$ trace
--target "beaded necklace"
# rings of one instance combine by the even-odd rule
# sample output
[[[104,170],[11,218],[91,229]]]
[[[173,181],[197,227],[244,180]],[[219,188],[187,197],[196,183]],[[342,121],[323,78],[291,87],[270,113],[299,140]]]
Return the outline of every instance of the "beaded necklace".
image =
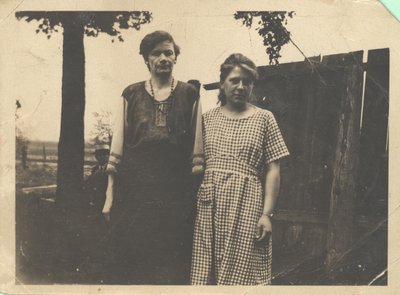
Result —
[[[174,80],[172,77],[170,92],[169,96],[165,100],[161,101],[156,101],[152,82],[151,78],[149,81],[151,93],[156,110],[155,122],[156,126],[160,126],[164,127],[167,126],[168,116],[169,116],[169,112],[171,108],[173,100]]]

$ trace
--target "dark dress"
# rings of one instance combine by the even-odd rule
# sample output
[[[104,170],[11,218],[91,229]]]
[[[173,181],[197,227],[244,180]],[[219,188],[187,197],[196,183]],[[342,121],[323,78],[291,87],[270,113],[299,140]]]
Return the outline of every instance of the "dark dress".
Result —
[[[112,252],[114,263],[111,270],[119,284],[188,284],[189,280],[194,218],[194,194],[192,180],[190,173],[190,158],[192,150],[192,138],[191,123],[193,106],[198,97],[197,91],[188,84],[179,81],[167,103],[169,108],[168,114],[154,100],[145,89],[145,82],[140,82],[127,87],[123,93],[127,106],[127,126],[124,132],[124,150],[115,180],[115,199],[111,215],[111,225],[113,245]]]

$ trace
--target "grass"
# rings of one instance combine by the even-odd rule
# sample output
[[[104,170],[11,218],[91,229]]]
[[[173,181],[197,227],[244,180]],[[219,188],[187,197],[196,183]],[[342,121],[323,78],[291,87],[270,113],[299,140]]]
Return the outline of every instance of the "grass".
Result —
[[[26,194],[22,193],[22,188],[56,184],[57,166],[40,163],[28,162],[28,169],[23,169],[21,163],[17,161],[16,166],[16,273],[18,283],[27,284],[79,283],[100,283],[101,279],[98,268],[93,269],[96,261],[92,258],[96,253],[99,241],[106,233],[105,225],[100,212],[93,212],[82,207],[83,215],[75,216],[60,212],[55,203],[47,201],[47,197],[55,197],[48,195],[44,196],[38,193],[32,193]],[[65,223],[65,220],[74,221],[74,226]],[[85,165],[85,175],[90,171],[90,167]],[[89,218],[88,215],[96,217]],[[80,272],[75,271],[79,268]]]
[[[17,189],[27,187],[47,185],[56,184],[56,179],[57,171],[56,166],[52,166],[45,164],[30,162],[28,162],[28,167],[25,169],[23,169],[21,164],[19,163],[16,164],[16,183]]]
[[[19,162],[16,166],[16,184],[17,188],[16,203],[16,250],[17,276],[23,284],[42,284],[65,283],[101,284],[103,276],[101,266],[97,266],[97,260],[92,258],[100,248],[100,243],[107,231],[100,214],[95,220],[84,217],[76,222],[81,227],[77,228],[68,226],[65,228],[56,221],[65,217],[59,215],[54,203],[48,202],[32,194],[23,195],[20,188],[56,184],[57,165],[44,165],[40,163],[28,162],[29,167],[24,170]],[[364,285],[368,283],[387,266],[387,233],[383,228],[372,234],[366,241],[347,255],[334,271],[333,279],[328,277],[324,271],[324,257],[317,257],[313,259],[305,259],[307,254],[297,252],[289,253],[280,253],[276,250],[274,258],[275,272],[279,267],[281,275],[274,280],[274,285]],[[386,277],[378,283],[378,285],[387,285]],[[64,218],[71,220],[75,220],[75,218]],[[84,264],[88,261],[92,264]]]

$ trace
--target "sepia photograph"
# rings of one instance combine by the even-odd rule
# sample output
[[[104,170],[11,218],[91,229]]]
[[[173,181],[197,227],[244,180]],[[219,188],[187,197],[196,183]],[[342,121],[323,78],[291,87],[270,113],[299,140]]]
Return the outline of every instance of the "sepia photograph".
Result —
[[[376,294],[397,294],[400,257],[395,249],[399,247],[399,191],[396,186],[398,138],[396,134],[396,112],[399,108],[400,17],[378,0],[232,1],[81,1],[4,0],[0,4],[0,165],[1,210],[0,237],[0,294],[151,294],[155,293],[188,294],[257,294],[287,292],[289,286],[305,293]]]

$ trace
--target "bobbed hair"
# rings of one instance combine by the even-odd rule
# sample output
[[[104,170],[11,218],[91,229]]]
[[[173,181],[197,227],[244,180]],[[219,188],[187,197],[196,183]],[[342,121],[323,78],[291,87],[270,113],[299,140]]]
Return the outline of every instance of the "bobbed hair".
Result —
[[[254,62],[242,54],[240,53],[234,53],[229,56],[220,67],[220,85],[222,85],[227,77],[235,67],[239,67],[247,73],[251,78],[254,83],[258,79],[258,75],[257,68]],[[226,97],[224,92],[221,87],[218,96],[219,103],[222,105],[226,105]]]
[[[166,41],[173,43],[175,55],[177,57],[180,53],[180,48],[175,42],[172,36],[168,32],[158,30],[160,31],[155,31],[146,35],[142,40],[140,44],[140,48],[139,52],[143,57],[146,62],[150,53],[159,43]]]

